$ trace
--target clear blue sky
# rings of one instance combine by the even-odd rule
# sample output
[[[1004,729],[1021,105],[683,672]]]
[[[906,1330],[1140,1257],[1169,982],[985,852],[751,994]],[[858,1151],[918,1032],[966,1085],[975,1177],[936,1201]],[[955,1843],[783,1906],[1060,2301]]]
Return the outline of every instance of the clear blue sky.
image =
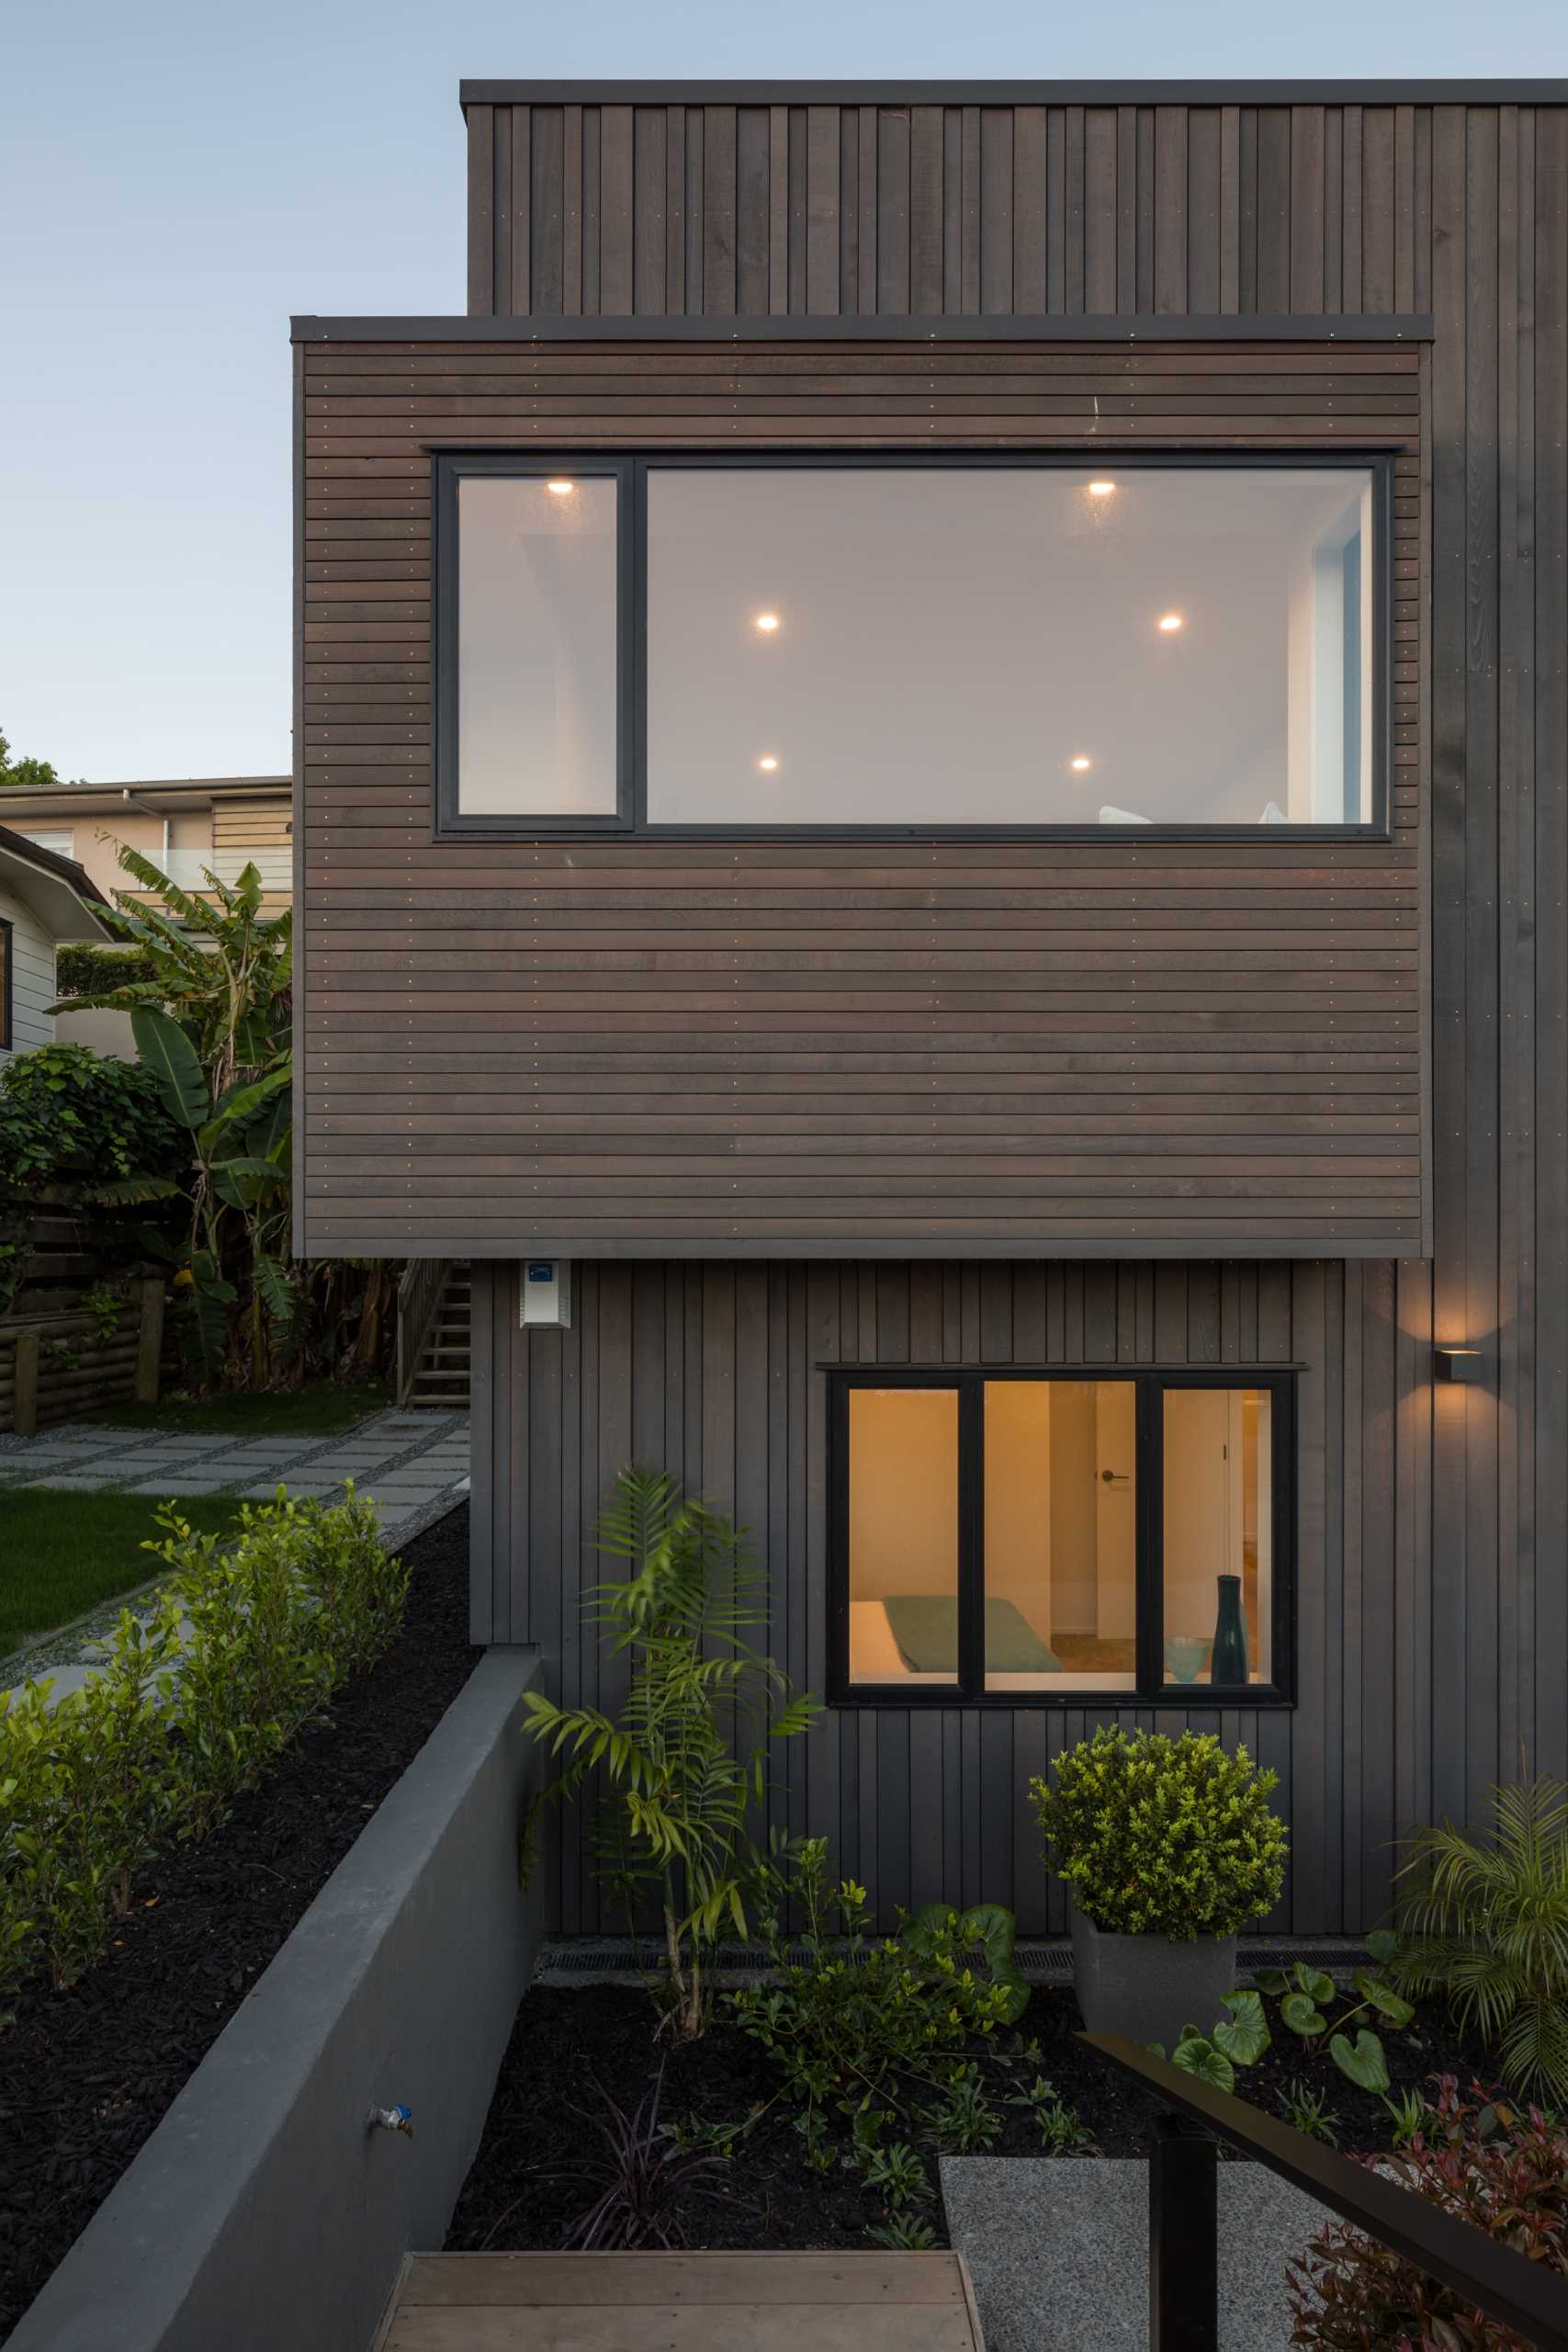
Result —
[[[920,0],[800,0],[767,10],[726,0],[566,0],[549,11],[458,0],[16,0],[0,40],[6,123],[0,137],[0,732],[69,775],[104,778],[284,770],[290,761],[289,312],[455,312],[464,306],[462,76],[1028,77],[1562,75],[1568,72],[1568,12],[1562,1],[1325,0],[1288,10],[1277,0],[1126,0],[1118,8]]]

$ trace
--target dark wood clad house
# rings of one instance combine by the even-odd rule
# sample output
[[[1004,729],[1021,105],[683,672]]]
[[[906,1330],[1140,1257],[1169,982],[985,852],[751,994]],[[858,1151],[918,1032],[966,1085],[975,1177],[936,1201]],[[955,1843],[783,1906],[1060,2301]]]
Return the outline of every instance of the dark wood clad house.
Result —
[[[1282,1924],[1308,1932],[1363,1928],[1384,1908],[1393,1839],[1518,1770],[1568,1770],[1568,86],[564,85],[470,84],[468,315],[296,322],[302,1250],[473,1261],[475,1634],[544,1645],[563,1693],[613,1697],[580,1610],[598,1505],[623,1462],[659,1463],[750,1524],[768,1562],[774,1654],[831,1704],[782,1763],[777,1819],[820,1831],[881,1905],[988,1896],[1055,1926],[1025,1783],[1099,1719],[1216,1730],[1277,1769],[1295,1848]],[[601,1924],[575,1820],[552,1867],[560,1927]]]

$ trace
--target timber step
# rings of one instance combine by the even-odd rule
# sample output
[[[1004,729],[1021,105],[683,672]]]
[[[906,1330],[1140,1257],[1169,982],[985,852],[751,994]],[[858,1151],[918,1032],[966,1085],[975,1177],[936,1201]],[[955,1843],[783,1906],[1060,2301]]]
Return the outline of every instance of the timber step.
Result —
[[[471,1318],[470,1267],[467,1261],[455,1261],[449,1266],[439,1303],[424,1343],[407,1402],[412,1408],[468,1408],[470,1399]]]
[[[956,2252],[652,2252],[414,2255],[407,2258],[376,2341],[375,2352],[792,2352],[807,2341],[817,2352],[985,2352],[966,2264]]]

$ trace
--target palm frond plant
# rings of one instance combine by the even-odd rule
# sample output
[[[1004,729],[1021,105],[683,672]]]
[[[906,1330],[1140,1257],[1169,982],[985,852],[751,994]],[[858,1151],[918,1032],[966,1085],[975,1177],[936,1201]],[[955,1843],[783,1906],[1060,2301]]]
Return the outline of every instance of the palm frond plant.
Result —
[[[766,1621],[764,1583],[740,1530],[696,1498],[685,1498],[667,1473],[624,1469],[597,1530],[600,1552],[629,1564],[626,1577],[601,1583],[589,1597],[588,1611],[612,1657],[626,1660],[627,1693],[618,1717],[592,1707],[563,1708],[538,1692],[527,1694],[528,1732],[569,1760],[556,1792],[568,1794],[596,1771],[606,1786],[608,1871],[631,1896],[654,1888],[662,1916],[669,2019],[681,2039],[700,2033],[705,2019],[705,1954],[728,1927],[747,1934],[747,1904],[761,1862],[750,1826],[764,1798],[774,1745],[806,1731],[818,1709],[751,1640]]]
[[[1483,1843],[1449,1823],[1419,1831],[1399,1872],[1401,1940],[1393,1971],[1407,1992],[1445,1996],[1460,2025],[1475,2028],[1492,2047],[1506,2080],[1517,2093],[1544,2092],[1556,2101],[1568,2100],[1568,1784],[1544,1776],[1529,1782],[1495,1786],[1490,1792],[1492,1839]]]

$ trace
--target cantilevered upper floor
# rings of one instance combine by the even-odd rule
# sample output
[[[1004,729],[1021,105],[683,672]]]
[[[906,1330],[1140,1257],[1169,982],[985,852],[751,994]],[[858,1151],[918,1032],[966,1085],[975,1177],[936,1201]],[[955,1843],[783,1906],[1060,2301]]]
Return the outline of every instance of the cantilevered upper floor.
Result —
[[[1563,93],[975,91],[689,91],[469,85],[471,311],[462,318],[297,321],[305,1248],[405,1254],[1408,1256],[1430,1247],[1431,1029],[1468,1034],[1464,914],[1432,892],[1434,820],[1462,825],[1486,764],[1465,725],[1478,560],[1495,580],[1506,534],[1474,486],[1496,475],[1499,377],[1528,248],[1537,319],[1562,280]],[[1563,409],[1558,324],[1534,350],[1535,423]]]

